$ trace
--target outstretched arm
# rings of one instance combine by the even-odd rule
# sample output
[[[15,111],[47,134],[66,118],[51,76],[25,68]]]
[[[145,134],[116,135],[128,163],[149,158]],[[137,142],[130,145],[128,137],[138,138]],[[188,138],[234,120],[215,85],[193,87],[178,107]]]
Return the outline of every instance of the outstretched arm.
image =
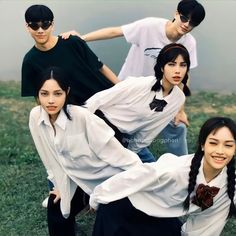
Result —
[[[181,122],[185,124],[187,126],[189,126],[189,123],[187,115],[185,112],[184,107],[184,105],[183,105],[177,114],[175,118],[175,125],[177,125]]]
[[[137,93],[137,90],[140,91],[139,85],[138,87],[136,82],[135,87],[134,84],[137,80],[136,78],[132,78],[130,77],[125,80],[118,83],[112,87],[108,89],[99,92],[95,94],[87,100],[85,105],[89,110],[90,112],[94,113],[97,109],[101,109],[107,107],[117,104],[120,104],[130,100],[135,92]]]
[[[35,109],[34,107],[30,113],[29,122],[29,126],[30,132],[32,137],[37,151],[46,169],[48,176],[47,178],[52,182],[55,187],[55,180],[53,172],[51,169],[51,167],[48,161],[47,155],[47,151],[45,146],[40,135],[40,131],[39,131],[37,123],[39,121],[35,118],[37,115],[36,107]]]
[[[78,36],[87,42],[92,41],[108,39],[119,37],[123,36],[123,32],[120,26],[116,27],[113,27],[103,28],[86,34],[82,35],[74,30],[66,32],[59,34],[61,35],[63,39],[65,39],[69,38],[70,35],[74,35]]]
[[[86,113],[84,113],[85,123],[85,131],[89,147],[92,151],[97,157],[111,166],[116,167],[123,170],[126,170],[133,166],[138,165],[142,163],[137,155],[131,151],[123,147],[120,143],[114,136],[114,131],[101,119],[95,115],[89,112],[85,109]]]
[[[123,36],[123,32],[121,28],[122,27],[110,27],[106,28],[103,28],[96,31],[91,32],[87,34],[81,36],[81,38],[87,42],[88,41],[92,41],[108,39],[119,37]]]
[[[118,83],[119,81],[119,80],[116,75],[115,75],[111,69],[104,64],[103,65],[100,69],[99,69],[102,74],[109,80],[114,84]]]
[[[96,187],[93,192],[90,196],[90,207],[96,210],[100,203],[105,204],[117,200],[121,199],[135,193],[139,191],[152,190],[152,184],[156,181],[155,170],[155,166],[151,163],[146,163],[144,164],[136,165],[136,166],[113,176]]]

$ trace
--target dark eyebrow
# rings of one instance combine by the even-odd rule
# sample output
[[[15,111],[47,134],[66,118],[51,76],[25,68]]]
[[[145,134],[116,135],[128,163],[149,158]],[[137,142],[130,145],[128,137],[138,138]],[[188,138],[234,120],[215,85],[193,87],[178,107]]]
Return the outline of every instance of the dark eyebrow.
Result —
[[[234,140],[226,140],[223,142],[231,142],[235,143],[236,141]],[[212,138],[208,138],[214,141],[220,141],[218,139]]]
[[[227,140],[224,142],[229,142],[236,143],[236,141],[234,140]]]
[[[212,138],[208,138],[213,140],[215,141],[218,141],[218,139]]]
[[[52,92],[63,92],[63,90],[61,89],[59,89],[54,91]],[[48,92],[48,90],[42,89],[39,90],[41,91]]]

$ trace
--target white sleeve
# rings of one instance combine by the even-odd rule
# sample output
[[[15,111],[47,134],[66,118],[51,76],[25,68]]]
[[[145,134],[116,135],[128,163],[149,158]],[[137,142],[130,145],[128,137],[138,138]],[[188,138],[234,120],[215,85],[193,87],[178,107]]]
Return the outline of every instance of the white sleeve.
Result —
[[[29,121],[29,126],[30,132],[34,142],[35,146],[40,157],[46,169],[48,176],[47,178],[55,185],[55,182],[53,173],[47,160],[46,152],[45,149],[45,145],[43,145],[41,138],[39,134],[39,132],[37,122],[34,117],[35,113],[33,114],[32,110],[30,114]]]
[[[123,147],[118,140],[114,137],[112,138],[111,138],[107,144],[98,154],[99,158],[108,163],[112,166],[114,167],[118,167],[124,170],[126,170],[133,166],[143,163],[141,161],[137,154]]]
[[[113,201],[121,199],[139,191],[143,191],[148,189],[151,190],[151,185],[156,179],[154,175],[155,169],[153,163],[144,163],[146,164],[141,164],[113,176],[96,187],[93,192],[90,196],[90,205],[93,209],[97,209],[99,203],[106,204]]]
[[[90,111],[93,113],[98,109],[102,109],[104,107],[110,106],[114,104],[116,104],[124,100],[131,94],[132,94],[133,90],[135,91],[135,86],[137,82],[136,78],[130,77],[125,80],[118,83],[109,89],[104,90],[95,94],[86,101],[85,105],[88,109]]]
[[[197,55],[197,44],[195,38],[192,37],[191,43],[191,47],[189,48],[190,62],[190,69],[196,68],[198,66]]]
[[[192,161],[189,155],[180,158],[172,154],[168,153],[161,156],[156,162],[148,163],[143,163],[113,176],[96,187],[93,192],[90,196],[90,204],[92,208],[96,209],[100,203],[104,204],[121,199],[127,197],[133,198],[136,193],[142,193],[146,192],[148,194],[155,195],[158,200],[162,202],[162,204],[171,206],[175,206],[184,200],[186,196],[186,190],[184,186],[187,184],[188,180],[187,175],[188,177],[188,170],[186,173],[186,167],[189,171],[189,163]],[[171,192],[173,195],[168,194]],[[158,206],[159,202],[156,203]],[[176,196],[173,198],[172,196]]]
[[[141,40],[150,26],[151,28],[151,22],[149,19],[151,18],[143,18],[145,19],[138,20],[129,24],[124,25],[121,27],[125,38],[128,43],[139,45],[140,43],[140,38]]]
[[[88,142],[90,147],[97,157],[101,159],[105,162],[110,164],[111,166],[118,167],[125,170],[135,165],[142,163],[139,157],[133,152],[123,147],[120,143],[114,136],[114,132],[103,120],[99,118],[95,115],[87,111],[86,120],[86,134],[88,138]]]

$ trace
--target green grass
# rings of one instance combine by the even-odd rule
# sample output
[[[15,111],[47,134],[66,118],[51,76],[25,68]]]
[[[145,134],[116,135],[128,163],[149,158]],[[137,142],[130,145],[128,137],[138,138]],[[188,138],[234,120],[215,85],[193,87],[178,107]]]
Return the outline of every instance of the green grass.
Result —
[[[9,82],[0,82],[0,172],[1,176],[0,181],[0,212],[0,236],[47,236],[46,210],[41,207],[41,203],[48,193],[46,177],[46,173],[34,147],[28,128],[28,116],[31,109],[35,104],[34,99],[20,97],[20,83],[11,81]],[[202,124],[207,118],[218,115],[229,116],[236,120],[236,94],[226,95],[202,92],[194,95],[187,100],[186,108],[191,124],[188,130],[188,137],[189,153],[194,151],[196,137]],[[90,235],[92,226],[94,219],[94,214],[84,212],[78,217],[78,221],[85,235]],[[227,224],[222,235],[227,236],[236,235],[236,220],[230,220]],[[156,142],[151,146],[151,150],[158,155],[162,153],[163,149],[160,145],[160,142]]]

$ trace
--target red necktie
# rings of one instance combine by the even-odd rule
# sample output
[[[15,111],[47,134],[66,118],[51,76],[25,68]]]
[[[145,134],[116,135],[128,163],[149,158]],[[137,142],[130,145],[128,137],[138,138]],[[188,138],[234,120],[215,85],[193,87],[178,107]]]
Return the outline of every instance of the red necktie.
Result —
[[[200,207],[201,207],[202,211],[203,211],[208,208],[212,206],[213,204],[213,197],[215,197],[219,191],[221,189],[216,187],[211,187],[207,185],[201,184],[199,184],[196,191],[196,194],[193,198],[192,203]]]

